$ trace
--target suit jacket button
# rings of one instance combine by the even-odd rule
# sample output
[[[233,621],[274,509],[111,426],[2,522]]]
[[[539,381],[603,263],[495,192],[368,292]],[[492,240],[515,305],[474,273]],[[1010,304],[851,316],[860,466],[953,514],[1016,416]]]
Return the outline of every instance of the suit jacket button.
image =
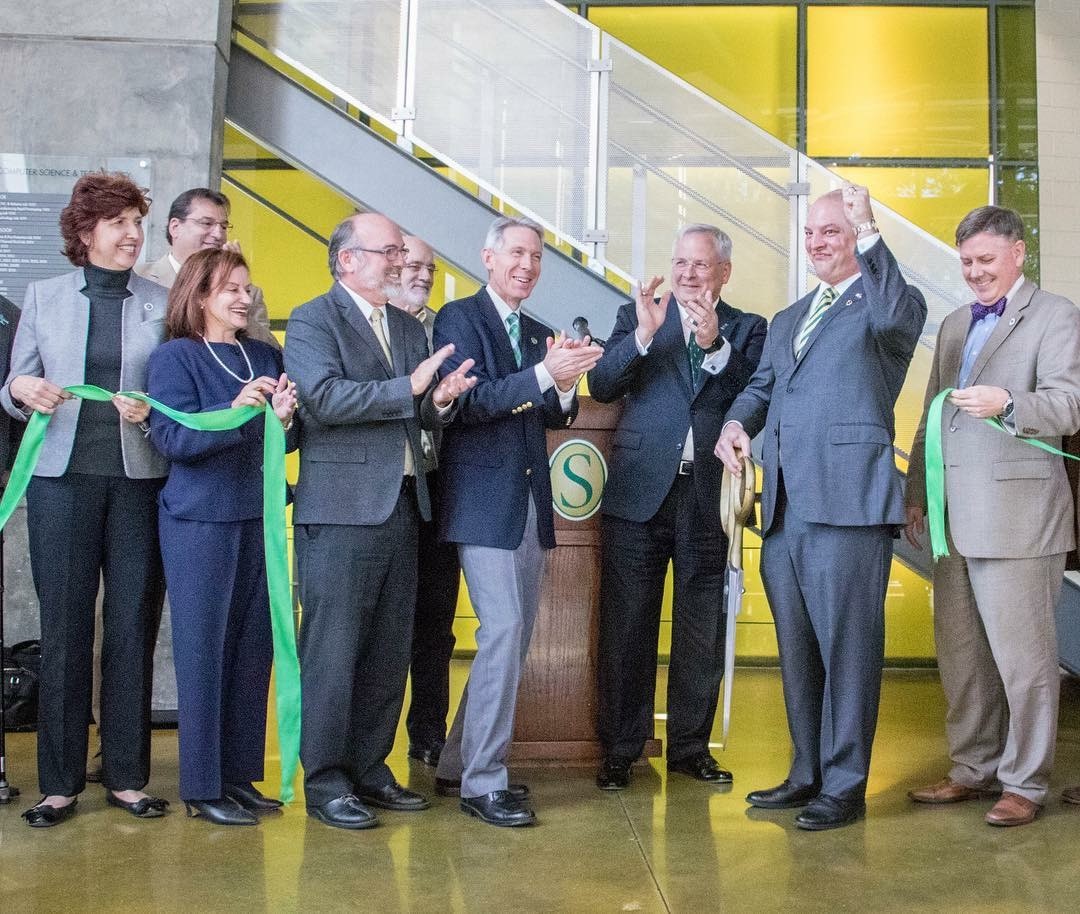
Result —
[[[527,468],[524,474],[528,477],[532,475],[532,470],[531,468]]]
[[[950,426],[950,432],[954,433],[958,431],[958,427],[954,425],[955,426]]]
[[[793,393],[793,388],[792,386],[788,386],[787,388],[787,392],[789,393]]]

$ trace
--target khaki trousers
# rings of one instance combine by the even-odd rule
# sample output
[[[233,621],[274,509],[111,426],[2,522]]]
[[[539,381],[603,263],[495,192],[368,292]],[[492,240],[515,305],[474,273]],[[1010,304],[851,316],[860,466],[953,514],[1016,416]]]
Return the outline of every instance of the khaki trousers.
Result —
[[[952,555],[939,561],[935,569],[935,634],[940,675],[947,703],[946,729],[954,781],[971,787],[1000,787],[1040,804],[1045,801],[1056,742],[1059,689],[1058,656],[1054,610],[1061,591],[1065,554],[1026,559],[965,558],[956,554],[951,542]]]

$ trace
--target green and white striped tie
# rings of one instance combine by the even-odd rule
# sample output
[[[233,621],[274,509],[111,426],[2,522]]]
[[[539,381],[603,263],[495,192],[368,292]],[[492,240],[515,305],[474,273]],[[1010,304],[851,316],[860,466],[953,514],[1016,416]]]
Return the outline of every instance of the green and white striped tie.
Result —
[[[838,296],[837,290],[829,285],[824,291],[820,297],[817,304],[808,314],[803,325],[796,338],[794,349],[795,357],[799,357],[809,339],[825,314]]]
[[[517,367],[520,368],[522,364],[522,357],[520,343],[520,320],[519,315],[515,312],[513,312],[506,317],[505,321],[513,350]]]

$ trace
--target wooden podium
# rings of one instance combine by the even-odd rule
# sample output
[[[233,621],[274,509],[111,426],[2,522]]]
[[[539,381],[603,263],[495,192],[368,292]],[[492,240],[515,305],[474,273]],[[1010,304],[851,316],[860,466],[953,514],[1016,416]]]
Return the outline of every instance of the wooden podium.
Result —
[[[548,431],[548,457],[555,456],[552,468],[556,547],[549,555],[538,614],[518,695],[512,760],[519,764],[594,764],[603,754],[597,735],[597,658],[600,568],[600,515],[597,509],[620,407],[600,403],[582,396],[577,420],[571,428]],[[660,755],[660,740],[649,739],[643,756],[652,757]]]

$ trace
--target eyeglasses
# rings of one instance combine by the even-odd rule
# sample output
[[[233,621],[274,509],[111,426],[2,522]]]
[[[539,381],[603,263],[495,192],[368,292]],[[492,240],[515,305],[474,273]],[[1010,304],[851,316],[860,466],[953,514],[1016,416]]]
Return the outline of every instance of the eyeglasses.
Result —
[[[380,249],[372,249],[358,246],[347,248],[351,251],[360,251],[370,253],[380,254],[388,260],[392,261],[401,259],[403,262],[409,252],[408,248],[391,245]]]
[[[692,261],[683,259],[672,259],[672,265],[675,269],[680,271],[692,269],[695,272],[706,272],[714,269],[717,264],[716,262],[709,262],[697,260]]]
[[[426,270],[431,276],[435,276],[438,272],[438,267],[435,263],[416,261],[411,261],[404,264],[404,268],[411,271],[420,272]]]
[[[204,230],[209,230],[216,226],[227,232],[233,228],[232,224],[226,221],[219,221],[207,218],[203,218],[193,219],[189,217],[181,221],[186,221],[193,222]]]

